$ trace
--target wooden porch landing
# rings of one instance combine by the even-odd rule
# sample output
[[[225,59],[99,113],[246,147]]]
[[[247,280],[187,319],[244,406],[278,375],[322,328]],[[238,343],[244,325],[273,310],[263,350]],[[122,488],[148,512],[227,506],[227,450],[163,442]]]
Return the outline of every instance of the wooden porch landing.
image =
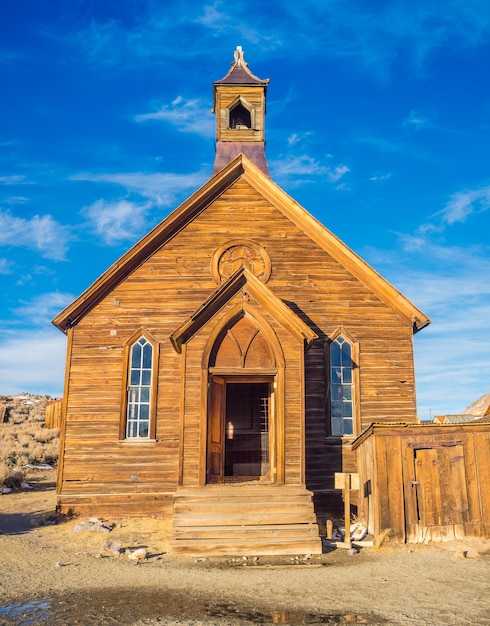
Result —
[[[322,544],[312,502],[312,494],[301,486],[235,484],[231,485],[209,485],[198,488],[180,488],[174,495],[173,534],[171,544],[171,553],[195,556],[321,554]]]

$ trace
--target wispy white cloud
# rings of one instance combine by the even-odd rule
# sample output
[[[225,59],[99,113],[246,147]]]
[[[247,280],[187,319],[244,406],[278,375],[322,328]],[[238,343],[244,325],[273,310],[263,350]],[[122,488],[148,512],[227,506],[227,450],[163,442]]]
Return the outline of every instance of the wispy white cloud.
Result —
[[[27,391],[31,393],[46,394],[59,398],[63,392],[64,369],[66,350],[66,337],[60,332],[54,329],[47,331],[30,331],[25,329],[22,333],[14,333],[10,336],[3,336],[0,340],[0,379],[2,383],[2,392],[9,394]]]
[[[346,175],[350,170],[347,166],[340,164],[333,166],[328,166],[324,165],[314,158],[304,154],[299,156],[290,156],[277,160],[271,161],[269,165],[272,173],[275,180],[280,181],[288,180],[294,184],[299,184],[316,181],[320,178],[324,178],[331,183],[336,183]]]
[[[175,201],[188,191],[196,189],[206,181],[206,172],[198,172],[187,174],[134,172],[120,173],[97,173],[83,172],[71,176],[69,180],[85,181],[114,184],[122,187],[128,192],[136,194],[151,201],[155,206],[172,206]]]
[[[294,132],[287,138],[287,142],[290,147],[309,143],[309,141],[315,134],[311,131],[306,131],[301,133]],[[332,157],[332,154],[327,154],[326,157]]]
[[[67,45],[75,46],[84,61],[122,71],[136,65],[169,63],[177,57],[191,59],[229,45],[230,41],[254,46],[261,58],[271,54],[296,54],[299,49],[303,57],[318,56],[320,47],[322,57],[338,59],[381,76],[389,74],[391,66],[401,57],[407,59],[417,71],[423,69],[430,55],[443,46],[450,45],[454,49],[470,48],[488,41],[490,32],[490,15],[483,0],[446,0],[442,8],[439,0],[420,0],[409,3],[397,0],[374,5],[356,0],[310,0],[263,3],[259,12],[250,0],[235,0],[232,8],[222,0],[217,0],[204,3],[188,2],[183,10],[181,4],[152,2],[133,4],[131,21],[104,19],[94,15],[87,24],[64,34]]]
[[[389,173],[379,173],[377,174],[372,175],[374,176],[369,177],[369,181],[377,183],[381,183],[385,182],[391,178],[393,174]]]
[[[321,37],[323,53],[328,56],[356,62],[361,66],[369,68],[372,73],[383,75],[400,55],[408,57],[416,70],[423,69],[428,57],[436,50],[450,43],[453,49],[470,48],[488,40],[490,36],[490,14],[480,0],[446,0],[442,9],[439,0],[427,0],[423,2],[407,3],[402,0],[394,0],[381,6],[362,3],[355,0],[332,0],[327,3],[320,0],[306,0],[300,5],[292,0],[284,0],[288,13],[294,20],[297,37],[304,33],[301,51],[306,55],[312,46],[316,48]]]
[[[10,186],[17,185],[22,185],[33,184],[32,182],[28,181],[25,175],[11,175],[7,176],[0,176],[0,185]]]
[[[210,111],[209,103],[199,99],[185,99],[180,95],[172,101],[170,105],[163,105],[155,111],[149,113],[136,115],[134,119],[138,122],[159,121],[167,122],[182,132],[195,134],[207,138],[213,137],[215,130],[215,123],[214,116]]]
[[[370,250],[365,257],[405,295],[419,308],[432,319],[432,324],[416,335],[414,340],[418,411],[421,418],[426,419],[435,414],[455,413],[463,409],[488,390],[482,382],[490,380],[490,325],[490,283],[481,278],[490,274],[490,257],[478,246],[464,248],[427,245],[419,251],[408,251],[402,248],[390,249],[384,259],[378,250]]]
[[[23,196],[9,196],[11,197],[7,197],[4,201],[5,204],[12,205],[26,204],[30,203],[30,198]]]
[[[249,1],[238,1],[234,3],[232,12],[228,3],[219,0],[205,4],[203,8],[191,21],[195,24],[205,27],[208,34],[214,37],[220,35],[234,33],[240,42],[244,41],[256,45],[260,45],[262,52],[269,51],[281,45],[283,33],[272,25],[267,19],[256,12],[252,19]]]
[[[8,212],[0,212],[0,245],[29,248],[40,253],[43,257],[55,260],[63,260],[68,248],[68,244],[72,237],[69,228],[59,223],[50,215],[36,215],[29,219],[17,217]]]
[[[27,301],[23,300],[19,300],[19,306],[12,310],[13,313],[22,324],[28,323],[37,326],[45,326],[57,313],[74,300],[74,295],[67,293],[57,292],[39,294]]]
[[[327,168],[326,174],[329,182],[336,182],[340,180],[346,174],[351,170],[346,165],[338,165],[331,168]]]
[[[0,258],[0,274],[5,274],[3,275],[11,274],[13,271],[13,266],[12,262],[8,259],[4,258]]]
[[[425,116],[412,110],[407,118],[403,122],[403,126],[412,128],[419,129],[428,125],[430,121],[428,117]]]
[[[428,419],[436,414],[454,414],[463,410],[484,393],[488,393],[489,387],[481,382],[490,378],[490,364],[488,358],[490,343],[488,334],[480,337],[478,327],[473,328],[473,319],[469,317],[465,320],[467,331],[462,333],[440,323],[437,320],[420,334],[415,337],[415,359],[417,379],[417,402],[420,419]],[[440,396],[440,389],[444,389],[444,396]]]
[[[370,146],[383,153],[394,154],[400,154],[418,158],[424,158],[425,154],[419,148],[415,149],[404,141],[397,138],[387,138],[378,136],[360,135],[354,138],[356,142]]]
[[[233,13],[222,8],[222,2],[217,1],[212,3],[208,3],[203,6],[202,12],[198,12],[196,16],[192,20],[194,23],[199,24],[205,27],[209,30],[218,33],[223,33],[235,26]]]
[[[452,195],[449,201],[443,209],[434,215],[439,217],[444,224],[451,225],[459,222],[463,222],[473,214],[485,211],[490,208],[490,185],[481,187],[477,189],[461,191]]]
[[[428,229],[427,224],[415,234],[399,234],[400,245],[386,251],[378,249],[366,249],[364,257],[369,261],[418,307],[432,319],[432,324],[414,338],[417,390],[417,401],[420,418],[427,419],[435,414],[454,413],[462,410],[481,395],[489,391],[486,381],[490,381],[490,324],[490,281],[482,278],[490,275],[490,256],[488,247],[484,245],[449,245],[442,239],[441,232]]]
[[[82,214],[88,219],[96,235],[100,237],[106,244],[113,245],[117,244],[123,241],[133,240],[145,229],[147,213],[151,205],[150,203],[138,204],[126,200],[108,201],[100,199],[82,210]]]
[[[446,229],[454,224],[466,222],[472,215],[486,211],[490,208],[490,186],[485,186],[475,189],[458,192],[452,195],[444,208],[430,216],[431,220],[420,224],[413,233],[397,233],[404,250],[408,252],[424,251],[425,254],[431,253],[434,258],[454,259],[455,250],[450,247],[441,245],[433,241],[433,235],[442,236]]]

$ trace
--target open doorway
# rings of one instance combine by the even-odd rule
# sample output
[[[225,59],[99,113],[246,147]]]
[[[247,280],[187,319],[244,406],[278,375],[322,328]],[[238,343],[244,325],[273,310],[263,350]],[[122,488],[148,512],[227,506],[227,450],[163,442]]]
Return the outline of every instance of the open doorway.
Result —
[[[226,480],[255,479],[267,476],[270,470],[269,445],[269,423],[270,387],[269,383],[235,383],[231,382],[226,384],[226,394],[224,476]]]
[[[213,376],[210,388],[210,416],[208,435],[208,482],[216,483],[227,482],[240,482],[260,480],[269,480],[271,473],[270,434],[272,406],[272,377],[253,379]]]

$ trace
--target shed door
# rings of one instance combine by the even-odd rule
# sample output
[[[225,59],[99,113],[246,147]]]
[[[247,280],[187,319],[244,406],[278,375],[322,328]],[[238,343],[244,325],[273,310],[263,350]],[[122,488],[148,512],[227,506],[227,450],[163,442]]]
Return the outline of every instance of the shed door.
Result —
[[[417,493],[417,503],[419,522],[421,527],[445,526],[461,524],[468,519],[468,507],[463,450],[462,445],[447,446],[415,450],[415,477]]]

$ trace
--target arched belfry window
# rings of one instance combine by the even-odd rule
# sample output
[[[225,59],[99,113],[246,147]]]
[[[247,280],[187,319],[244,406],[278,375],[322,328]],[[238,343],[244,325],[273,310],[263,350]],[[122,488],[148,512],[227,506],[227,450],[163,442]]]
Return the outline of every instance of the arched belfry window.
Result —
[[[330,434],[335,437],[348,436],[358,434],[359,426],[357,393],[358,395],[358,345],[345,336],[345,332],[341,332],[335,338],[328,342],[328,401],[330,417]]]
[[[229,114],[230,117],[229,122],[229,127],[232,129],[251,129],[252,125],[251,112],[245,107],[240,100],[236,105],[231,108]]]
[[[127,380],[125,402],[124,428],[122,438],[133,440],[138,439],[152,439],[155,435],[155,390],[157,346],[145,334],[141,333],[128,343],[127,350]]]

